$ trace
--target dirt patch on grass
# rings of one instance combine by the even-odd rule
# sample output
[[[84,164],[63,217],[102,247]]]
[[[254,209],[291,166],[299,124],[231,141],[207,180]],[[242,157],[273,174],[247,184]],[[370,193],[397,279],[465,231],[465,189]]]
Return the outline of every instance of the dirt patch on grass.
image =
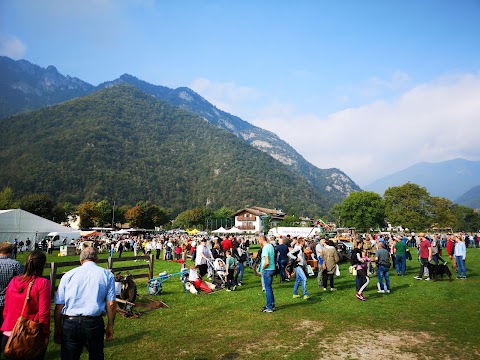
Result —
[[[420,358],[425,359],[433,359],[427,354],[431,348],[431,341],[434,339],[427,333],[420,333],[393,331],[378,333],[370,333],[363,329],[356,329],[351,331],[341,333],[336,336],[322,345],[322,358],[335,360],[339,359],[357,359],[359,360],[387,358],[403,360],[407,360]],[[437,351],[435,356],[439,355]]]
[[[421,359],[426,360],[442,358],[451,358],[451,354],[462,350],[450,348],[443,351],[442,345],[449,342],[444,339],[425,332],[389,331],[376,332],[369,329],[357,328],[334,335],[330,335],[322,322],[307,320],[303,320],[296,326],[295,333],[303,336],[294,336],[294,341],[283,341],[275,340],[278,334],[266,333],[264,338],[248,343],[244,343],[242,347],[238,348],[236,355],[240,358],[259,358],[259,352],[268,348],[272,348],[272,353],[260,357],[275,358],[283,358],[298,357],[300,351],[312,351],[319,355],[315,358],[330,360],[366,360],[391,359],[402,360]]]

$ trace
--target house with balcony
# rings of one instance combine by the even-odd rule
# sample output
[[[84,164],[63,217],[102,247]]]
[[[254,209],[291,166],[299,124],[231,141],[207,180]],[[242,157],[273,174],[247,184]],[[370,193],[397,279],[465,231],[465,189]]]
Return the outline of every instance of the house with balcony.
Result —
[[[260,207],[255,206],[239,210],[233,214],[235,221],[235,226],[240,230],[250,233],[260,233],[264,231],[264,219],[268,217],[269,220],[272,227],[277,225],[284,219],[285,215],[281,210],[275,209],[271,209]]]

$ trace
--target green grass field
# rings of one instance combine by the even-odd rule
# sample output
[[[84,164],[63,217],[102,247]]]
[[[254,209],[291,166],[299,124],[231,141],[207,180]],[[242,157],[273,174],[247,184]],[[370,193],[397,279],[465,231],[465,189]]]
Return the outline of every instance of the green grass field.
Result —
[[[318,287],[316,277],[308,278],[308,290],[312,298],[308,300],[293,299],[293,282],[279,285],[279,277],[275,278],[274,291],[277,310],[273,313],[261,313],[260,308],[266,303],[259,278],[254,276],[250,268],[246,269],[243,286],[232,292],[221,291],[210,294],[186,295],[179,277],[174,277],[163,283],[163,293],[158,296],[147,295],[146,279],[138,279],[139,301],[146,302],[151,298],[165,302],[169,307],[141,313],[140,318],[127,318],[117,315],[114,340],[106,343],[105,354],[107,359],[331,359],[369,359],[377,357],[397,359],[480,359],[480,342],[478,328],[480,317],[478,302],[480,298],[480,249],[467,249],[467,280],[419,281],[412,278],[418,274],[418,261],[407,261],[407,277],[397,277],[394,270],[390,271],[392,292],[388,294],[377,294],[376,278],[372,278],[365,294],[369,301],[362,302],[355,298],[355,278],[348,273],[348,263],[341,264],[341,276],[335,278],[336,292],[325,291]],[[161,271],[179,272],[180,264],[157,260],[155,264],[155,277]],[[46,359],[59,359],[59,346],[50,341]],[[57,257],[55,252],[48,261],[76,261],[77,256]],[[25,255],[20,255],[18,260],[23,261]],[[88,358],[85,351],[81,359]]]

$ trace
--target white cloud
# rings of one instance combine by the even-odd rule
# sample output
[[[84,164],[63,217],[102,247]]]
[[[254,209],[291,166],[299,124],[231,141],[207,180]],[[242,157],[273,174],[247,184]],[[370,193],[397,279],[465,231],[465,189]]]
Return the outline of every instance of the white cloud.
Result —
[[[193,80],[189,87],[220,109],[246,119],[252,115],[245,109],[249,108],[252,109],[253,104],[263,96],[259,91],[250,87],[238,85],[233,82],[220,83],[211,81],[205,78],[198,78]],[[248,103],[248,107],[244,106]]]
[[[473,160],[480,160],[480,101],[480,73],[451,75],[430,83],[419,85],[407,91],[393,100],[376,102],[355,108],[346,109],[322,119],[313,114],[302,114],[289,104],[271,103],[254,119],[246,119],[256,125],[273,131],[290,144],[309,161],[321,168],[336,167],[344,171],[362,186],[374,180],[422,161],[435,162],[461,157]]]
[[[361,101],[369,100],[371,101],[389,94],[394,94],[400,91],[405,91],[410,85],[411,87],[412,80],[410,76],[407,72],[400,70],[396,70],[385,78],[377,76],[372,76],[359,85],[346,84],[342,85],[337,88],[338,98],[341,99],[361,99]]]
[[[21,40],[14,36],[9,34],[4,33],[0,33],[0,55],[7,56],[14,59],[23,59],[26,51],[26,47]]]

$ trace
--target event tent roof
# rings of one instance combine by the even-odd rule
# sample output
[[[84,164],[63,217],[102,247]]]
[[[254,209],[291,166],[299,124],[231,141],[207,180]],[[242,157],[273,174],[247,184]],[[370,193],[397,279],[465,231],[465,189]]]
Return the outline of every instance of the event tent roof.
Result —
[[[8,210],[0,210],[0,242],[11,242],[16,239],[25,241],[28,238],[33,241],[34,239],[37,243],[50,232],[72,232],[74,229],[67,227],[20,209],[10,209]]]

